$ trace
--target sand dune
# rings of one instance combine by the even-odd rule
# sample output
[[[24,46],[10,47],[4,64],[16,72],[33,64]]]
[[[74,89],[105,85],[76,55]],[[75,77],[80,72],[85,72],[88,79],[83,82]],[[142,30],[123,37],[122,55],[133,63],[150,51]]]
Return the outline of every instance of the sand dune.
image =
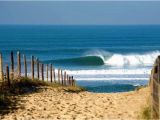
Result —
[[[146,104],[146,100],[149,94],[149,90],[148,88],[144,88],[138,91],[135,91],[123,93],[93,93],[89,92],[73,93],[66,92],[63,90],[54,89],[49,87],[46,89],[44,89],[40,92],[26,95],[20,96],[20,100],[19,102],[21,107],[17,110],[10,113],[4,116],[2,119],[8,120],[15,119],[27,120],[36,119],[42,119],[40,120],[47,119],[54,120],[59,119],[68,120],[77,119],[75,120],[92,119],[97,120],[102,119],[106,120],[107,119],[136,119],[142,107]]]

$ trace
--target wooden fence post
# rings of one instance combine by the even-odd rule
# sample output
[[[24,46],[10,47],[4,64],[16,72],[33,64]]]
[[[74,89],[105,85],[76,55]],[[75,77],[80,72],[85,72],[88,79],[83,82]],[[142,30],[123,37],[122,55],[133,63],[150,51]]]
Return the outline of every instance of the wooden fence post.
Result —
[[[31,70],[32,80],[34,80],[34,56],[31,56]]]
[[[58,82],[60,85],[60,69],[58,69]]]
[[[151,76],[151,82],[150,86],[151,90],[151,100],[152,98],[151,103],[151,119],[160,119],[160,95],[159,97],[160,93],[160,57],[159,55],[155,62],[153,70]]]
[[[50,80],[52,84],[52,64],[50,64]]]
[[[67,73],[67,85],[69,85],[69,75]]]
[[[157,94],[158,100],[158,104],[157,108],[159,112],[158,115],[158,119],[160,119],[160,56],[158,56],[158,76],[157,80],[158,84],[158,94],[157,92],[158,96]]]
[[[9,71],[9,68],[7,64],[6,67],[6,77],[8,84],[9,89],[10,87],[11,84],[10,83]]]
[[[0,52],[0,80],[3,80],[3,63],[2,58],[2,54]]]
[[[39,81],[39,66],[40,66],[38,58],[36,59],[37,69],[37,78]]]
[[[66,70],[64,73],[64,84],[66,87]]]
[[[14,77],[14,58],[13,51],[11,51],[11,78],[13,81]]]
[[[48,63],[46,66],[46,78],[48,82]]]
[[[73,75],[71,78],[71,84],[73,87],[73,81],[74,83]]]
[[[41,69],[41,70],[42,74],[41,72],[43,82],[44,80],[44,64],[42,62],[41,66],[42,64]]]
[[[26,57],[27,56],[23,55],[24,63],[24,69],[25,77],[27,77],[27,64]]]
[[[75,79],[73,81],[73,86],[75,87],[76,86]]]
[[[41,76],[39,76],[42,81],[42,66],[40,62],[39,63],[39,68],[40,74],[39,75]]]
[[[69,75],[69,81],[68,82],[70,87],[71,83],[71,77]]]
[[[18,73],[18,77],[22,76],[21,75],[21,61],[20,52],[18,50],[17,55],[17,61]]]
[[[61,68],[61,82],[63,86],[63,72]]]
[[[55,74],[55,70],[54,67],[52,72],[53,74],[53,79],[56,84],[56,78]]]

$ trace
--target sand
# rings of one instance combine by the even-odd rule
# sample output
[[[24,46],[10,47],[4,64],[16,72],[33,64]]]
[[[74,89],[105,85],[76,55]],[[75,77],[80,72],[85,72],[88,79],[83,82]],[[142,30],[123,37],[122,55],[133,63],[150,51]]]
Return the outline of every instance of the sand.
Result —
[[[72,93],[66,92],[62,90],[55,89],[48,87],[40,92],[30,94],[21,96],[18,96],[20,100],[19,100],[18,104],[20,108],[14,111],[3,116],[1,119],[10,120],[14,119],[17,120],[29,120],[34,119],[47,120],[45,119],[54,120],[58,119],[65,120],[73,120],[71,119],[80,120],[98,120],[117,119],[137,119],[137,116],[140,112],[143,107],[146,103],[147,98],[149,95],[149,89],[147,88],[140,89],[139,91],[135,91],[122,93],[94,93],[88,92]]]

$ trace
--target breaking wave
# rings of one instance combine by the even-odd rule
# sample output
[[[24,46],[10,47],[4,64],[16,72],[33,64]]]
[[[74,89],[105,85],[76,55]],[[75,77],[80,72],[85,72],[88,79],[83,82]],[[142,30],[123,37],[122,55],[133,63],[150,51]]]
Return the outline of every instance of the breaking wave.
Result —
[[[81,57],[65,59],[62,59],[50,61],[47,62],[52,62],[68,64],[83,65],[100,65],[117,66],[152,66],[154,62],[154,61],[159,54],[160,56],[160,51],[155,51],[142,54],[135,53],[130,54],[126,54],[112,53],[100,50],[96,50],[98,51],[92,51],[85,53],[85,55]]]

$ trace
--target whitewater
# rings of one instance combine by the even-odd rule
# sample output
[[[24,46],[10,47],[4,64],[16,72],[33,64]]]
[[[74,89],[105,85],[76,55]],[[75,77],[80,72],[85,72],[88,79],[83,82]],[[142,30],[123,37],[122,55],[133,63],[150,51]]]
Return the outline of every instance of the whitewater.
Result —
[[[154,51],[141,54],[136,53],[124,54],[115,53],[111,53],[107,51],[99,50],[93,50],[95,51],[90,51],[85,53],[85,55],[80,57],[74,58],[65,59],[61,60],[54,60],[57,61],[65,61],[65,63],[70,62],[73,64],[75,64],[85,66],[91,66],[91,64],[97,66],[104,66],[100,69],[95,69],[77,70],[67,70],[66,68],[67,73],[71,74],[71,75],[75,76],[75,79],[80,80],[149,80],[149,76],[154,62],[157,56],[160,55],[160,51]]]
[[[46,64],[52,63],[57,73],[57,69],[60,68],[66,71],[69,75],[73,75],[76,80],[78,85],[86,86],[92,91],[90,87],[91,84],[95,85],[99,85],[100,89],[102,85],[107,87],[103,87],[107,91],[109,85],[114,83],[111,88],[117,87],[121,91],[133,90],[135,85],[146,85],[150,77],[150,72],[155,59],[160,53],[160,26],[156,25],[148,25],[140,26],[136,25],[130,26],[131,25],[119,26],[120,25],[112,26],[103,25],[99,26],[98,25],[94,26],[74,26],[70,25],[66,26],[57,26],[51,25],[46,26],[20,25],[0,25],[0,51],[3,55],[4,64],[10,65],[10,59],[8,59],[11,50],[15,51],[20,51],[20,53],[25,54],[29,65],[30,63],[31,54],[37,57]],[[23,63],[22,65],[22,73],[23,71]],[[124,86],[120,84],[127,84]],[[118,89],[113,89],[116,91]]]
[[[96,51],[92,51],[94,52],[87,55],[85,56],[94,56],[99,57],[103,60],[104,64],[111,66],[152,66],[154,62],[154,61],[159,54],[160,56],[160,51],[154,51],[141,54],[135,53],[126,54],[112,53],[106,51],[100,50],[94,50]]]

